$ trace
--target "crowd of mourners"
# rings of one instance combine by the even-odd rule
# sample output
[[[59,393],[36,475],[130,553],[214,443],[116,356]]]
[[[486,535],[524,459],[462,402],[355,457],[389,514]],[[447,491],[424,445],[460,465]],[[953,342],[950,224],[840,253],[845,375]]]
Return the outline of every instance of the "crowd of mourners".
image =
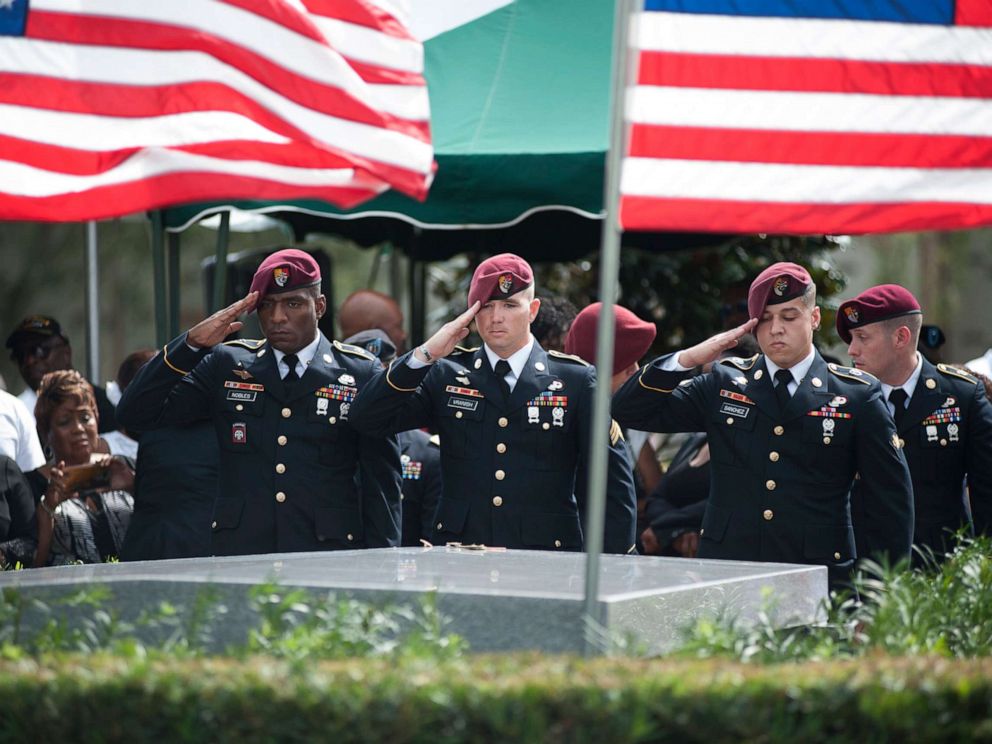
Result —
[[[0,556],[5,567],[404,546],[584,550],[599,302],[578,311],[565,299],[538,292],[529,263],[507,253],[480,262],[471,279],[465,311],[410,349],[395,299],[367,289],[351,294],[336,313],[344,341],[328,339],[317,326],[328,309],[318,264],[307,252],[285,248],[262,261],[247,296],[200,322],[157,352],[144,348],[129,355],[107,386],[94,385],[73,368],[70,341],[56,318],[27,316],[5,342],[26,386],[18,397],[0,391]],[[746,301],[727,306],[713,337],[647,362],[657,326],[616,305],[613,368],[597,375],[613,392],[603,545],[610,553],[822,564],[835,587],[845,584],[860,557],[941,557],[960,528],[986,532],[992,520],[992,413],[987,355],[962,366],[937,362],[943,333],[923,323],[923,310],[911,292],[895,284],[874,286],[839,304],[835,330],[851,363],[820,354],[812,340],[822,321],[814,282],[803,266],[779,262],[766,268],[748,287]],[[257,313],[263,339],[237,338],[248,313]],[[474,329],[482,345],[462,345]]]

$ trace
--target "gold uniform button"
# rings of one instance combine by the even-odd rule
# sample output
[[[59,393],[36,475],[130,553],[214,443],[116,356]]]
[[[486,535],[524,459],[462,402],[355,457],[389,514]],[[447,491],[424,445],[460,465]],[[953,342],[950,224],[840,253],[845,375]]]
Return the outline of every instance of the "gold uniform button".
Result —
[[[554,542],[555,547],[557,548],[561,548],[563,546],[562,545],[561,541],[556,539]]]
[[[780,425],[777,425],[773,430],[775,435],[780,436],[784,434],[784,427]]]
[[[763,511],[762,517],[767,521],[771,521],[774,517],[773,510],[767,509]]]
[[[464,415],[462,411],[458,411],[455,413],[455,417],[458,419],[459,419],[463,418],[463,414]]]
[[[281,414],[283,418],[287,418],[291,417],[292,413],[291,409],[287,407],[282,409]]]
[[[542,424],[542,428],[545,430],[549,430],[550,428],[550,424],[546,422]]]
[[[498,423],[499,427],[504,428],[508,426],[508,419],[505,417],[501,417],[498,419]]]
[[[333,416],[329,418],[329,422],[331,425],[335,424],[337,420],[336,417]]]
[[[497,470],[495,473],[495,478],[500,481],[504,480],[505,476],[505,471],[501,470]]]
[[[728,425],[732,425],[734,423],[734,419],[732,417],[728,417],[726,420],[726,422]]]
[[[443,523],[439,522],[436,526],[436,529],[440,531],[443,527]]]
[[[285,446],[288,442],[288,438],[284,435],[280,435],[277,439],[277,443],[281,446]]]
[[[940,440],[940,444],[943,448],[943,446],[947,446],[947,441],[946,439],[942,439]]]
[[[765,485],[767,490],[771,491],[775,490],[777,483],[773,480],[768,480]]]
[[[773,451],[769,453],[769,458],[771,462],[778,462],[780,458],[779,452]]]
[[[236,411],[242,411],[244,410],[244,406],[241,404],[237,404],[235,408],[236,408]]]
[[[503,454],[507,451],[507,447],[505,443],[498,443],[496,449],[499,454]]]
[[[841,559],[841,555],[839,552],[835,552],[833,556],[835,560],[839,560]]]
[[[825,445],[829,445],[832,441],[831,437],[827,436],[823,437],[823,442]]]
[[[276,501],[280,503],[281,503],[285,502],[286,498],[286,494],[283,492],[278,492],[275,496]]]
[[[497,507],[501,506],[503,502],[503,499],[499,496],[495,496],[492,500],[493,505]]]
[[[275,469],[277,474],[284,474],[286,471],[286,466],[282,463],[278,463]]]
[[[354,539],[353,534],[349,533],[346,535],[346,539],[349,541],[353,541]]]
[[[213,521],[211,525],[212,529],[216,529],[217,527],[217,522],[215,521]]]

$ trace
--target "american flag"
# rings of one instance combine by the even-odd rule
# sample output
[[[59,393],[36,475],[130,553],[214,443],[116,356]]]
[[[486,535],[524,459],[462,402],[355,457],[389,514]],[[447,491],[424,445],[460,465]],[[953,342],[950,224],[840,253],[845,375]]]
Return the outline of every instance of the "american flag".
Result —
[[[626,93],[625,116],[629,126],[629,147],[622,165],[620,221],[624,229],[807,234],[839,234],[965,228],[992,224],[992,1],[984,0],[647,0],[631,22],[631,43],[639,63],[636,80]]]
[[[63,220],[97,219],[202,199],[320,198],[348,208],[391,187],[423,199],[434,171],[422,45],[404,29],[401,0],[29,0],[0,0],[0,219]]]

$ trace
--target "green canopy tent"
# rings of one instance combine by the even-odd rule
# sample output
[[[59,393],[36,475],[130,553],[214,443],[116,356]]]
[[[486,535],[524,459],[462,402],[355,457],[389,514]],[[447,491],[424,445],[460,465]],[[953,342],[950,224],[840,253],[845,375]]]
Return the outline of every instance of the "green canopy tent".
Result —
[[[388,241],[418,260],[443,259],[466,250],[493,251],[511,249],[534,260],[574,258],[598,250],[603,210],[603,177],[608,128],[613,3],[596,0],[516,0],[425,41],[425,72],[431,96],[432,126],[438,171],[427,201],[421,203],[397,193],[389,193],[347,212],[318,201],[205,203],[169,208],[163,214],[165,228],[177,232],[209,215],[234,207],[264,212],[289,222],[298,238],[316,232],[341,235],[367,246]],[[675,248],[719,242],[715,236],[664,234],[629,236],[643,246]],[[419,4],[414,13],[444,13],[444,2]]]

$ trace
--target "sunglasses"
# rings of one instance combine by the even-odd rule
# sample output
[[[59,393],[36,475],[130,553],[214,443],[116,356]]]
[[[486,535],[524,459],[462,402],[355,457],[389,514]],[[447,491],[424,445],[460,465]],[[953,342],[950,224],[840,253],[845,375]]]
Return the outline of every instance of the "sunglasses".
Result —
[[[50,356],[52,352],[65,347],[66,343],[62,341],[58,341],[54,343],[33,345],[19,348],[14,351],[12,355],[12,359],[17,362],[22,362],[28,359],[46,360]]]

